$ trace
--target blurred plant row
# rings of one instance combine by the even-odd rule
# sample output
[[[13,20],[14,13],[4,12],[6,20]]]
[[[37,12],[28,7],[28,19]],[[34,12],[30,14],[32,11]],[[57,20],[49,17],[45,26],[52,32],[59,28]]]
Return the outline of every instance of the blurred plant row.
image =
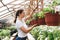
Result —
[[[15,26],[10,26],[12,27],[5,27],[4,29],[0,29],[0,40],[4,39],[5,38],[7,40],[9,40],[12,35],[18,31],[16,30]]]
[[[60,27],[54,26],[56,27],[50,26],[43,25],[45,26],[40,25],[42,26],[38,26],[32,29],[32,31],[30,32],[33,36],[35,39],[36,40],[60,40]]]

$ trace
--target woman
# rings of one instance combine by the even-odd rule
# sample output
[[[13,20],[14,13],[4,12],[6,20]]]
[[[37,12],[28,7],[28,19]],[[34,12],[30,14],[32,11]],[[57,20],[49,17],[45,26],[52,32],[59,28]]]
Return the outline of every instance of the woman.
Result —
[[[31,27],[28,28],[28,27],[25,22],[25,21],[31,17],[32,13],[25,18],[24,19],[25,15],[24,10],[20,9],[22,10],[18,10],[16,14],[16,17],[14,23],[16,23],[16,27],[18,32],[18,38],[17,36],[16,40],[26,40],[27,36],[27,33],[33,29],[36,25],[36,24]]]

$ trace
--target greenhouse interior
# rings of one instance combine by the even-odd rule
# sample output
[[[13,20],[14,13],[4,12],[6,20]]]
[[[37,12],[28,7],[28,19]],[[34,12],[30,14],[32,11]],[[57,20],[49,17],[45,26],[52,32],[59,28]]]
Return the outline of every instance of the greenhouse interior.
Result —
[[[0,13],[0,40],[60,40],[60,0],[0,0],[0,10],[1,8]]]

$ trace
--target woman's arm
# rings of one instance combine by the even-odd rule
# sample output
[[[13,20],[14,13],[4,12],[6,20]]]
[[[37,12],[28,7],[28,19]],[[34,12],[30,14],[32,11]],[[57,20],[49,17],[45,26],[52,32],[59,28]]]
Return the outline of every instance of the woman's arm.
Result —
[[[29,16],[28,14],[26,18],[25,21],[31,18],[33,14],[33,13],[37,7],[36,8],[32,10],[30,7],[29,11],[32,13],[29,13]]]
[[[33,10],[31,10],[31,12],[27,15],[26,16],[25,21],[31,18],[33,14]]]
[[[33,25],[34,26],[27,28],[29,29],[25,29],[24,27],[19,28],[24,32],[27,33],[33,29],[37,24]]]

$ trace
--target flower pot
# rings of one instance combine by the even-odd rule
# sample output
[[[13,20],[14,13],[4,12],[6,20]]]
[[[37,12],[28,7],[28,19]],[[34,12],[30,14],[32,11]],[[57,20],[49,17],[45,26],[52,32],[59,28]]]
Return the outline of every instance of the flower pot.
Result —
[[[59,18],[58,20],[60,26],[60,16],[60,14],[58,18]]]
[[[30,25],[32,25],[37,24],[37,20],[33,19],[32,21],[31,19]]]
[[[45,21],[48,26],[57,26],[58,24],[58,14],[54,14],[49,13],[45,14]]]
[[[45,25],[45,18],[38,18],[37,21],[38,25]]]
[[[58,11],[56,11],[56,14],[58,14],[58,23],[60,26],[60,15]]]

